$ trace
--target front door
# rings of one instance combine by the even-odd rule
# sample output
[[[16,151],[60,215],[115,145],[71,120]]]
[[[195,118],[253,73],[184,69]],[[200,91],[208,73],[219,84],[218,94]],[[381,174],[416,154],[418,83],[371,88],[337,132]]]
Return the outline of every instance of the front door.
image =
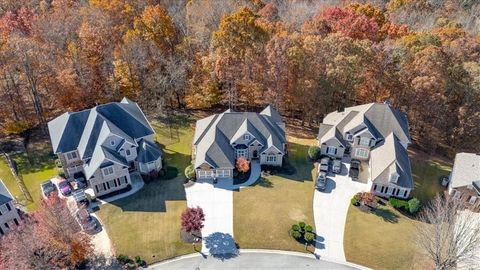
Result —
[[[252,159],[258,159],[258,151],[256,150],[254,150],[252,154]]]

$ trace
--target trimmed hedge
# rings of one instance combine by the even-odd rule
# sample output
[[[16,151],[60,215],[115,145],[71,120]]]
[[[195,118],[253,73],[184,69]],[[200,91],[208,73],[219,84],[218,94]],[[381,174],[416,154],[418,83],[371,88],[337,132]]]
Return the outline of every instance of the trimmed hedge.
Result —
[[[406,210],[408,210],[408,202],[404,200],[399,199],[391,197],[390,199],[389,197],[389,201],[388,201],[391,206],[397,209],[404,208]]]

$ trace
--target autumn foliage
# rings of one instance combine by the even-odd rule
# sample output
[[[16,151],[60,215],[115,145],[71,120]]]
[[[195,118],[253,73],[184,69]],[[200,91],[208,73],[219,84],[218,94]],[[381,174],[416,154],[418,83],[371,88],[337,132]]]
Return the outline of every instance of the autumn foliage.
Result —
[[[236,161],[236,167],[239,172],[248,172],[248,171],[250,168],[250,162],[246,159],[243,157],[238,157]]]
[[[188,208],[183,211],[181,215],[181,224],[182,230],[187,231],[185,232],[191,233],[200,231],[203,227],[203,223],[205,220],[205,216],[203,212],[203,209],[199,207],[195,207],[197,208]]]

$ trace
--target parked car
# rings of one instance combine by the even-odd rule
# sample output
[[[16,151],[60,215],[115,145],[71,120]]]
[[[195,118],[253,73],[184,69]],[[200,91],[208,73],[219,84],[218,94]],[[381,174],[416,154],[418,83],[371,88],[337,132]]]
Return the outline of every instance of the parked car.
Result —
[[[74,189],[83,189],[87,188],[87,183],[84,177],[82,176],[77,176],[79,177],[74,177],[74,181],[73,179],[72,184],[74,185]]]
[[[58,191],[57,190],[56,186],[53,184],[51,180],[48,180],[40,184],[42,193],[42,196],[46,199],[54,192]]]
[[[349,177],[353,178],[351,179],[354,180],[358,180],[359,173],[361,162],[358,160],[352,159],[350,163]]]
[[[87,204],[88,206],[89,202],[85,193],[83,189],[78,189],[73,191],[72,192],[72,197],[73,197],[77,204],[86,206]]]
[[[325,190],[327,181],[327,177],[326,173],[321,171],[318,175],[317,178],[315,186],[318,190]]]
[[[63,196],[69,196],[71,193],[71,187],[67,180],[63,179],[58,181],[58,187]]]
[[[337,174],[341,172],[341,167],[342,165],[341,160],[339,160],[335,159],[334,161],[333,159],[332,166],[332,171]]]
[[[322,172],[328,172],[329,168],[329,163],[330,159],[329,157],[325,157],[321,159],[320,164],[319,170]]]
[[[83,230],[88,233],[92,233],[98,230],[98,224],[97,222],[90,214],[86,209],[82,208],[77,211],[75,216],[76,216],[77,221],[82,229]]]
[[[445,187],[447,187],[450,181],[450,177],[448,176],[442,176],[441,181],[441,185]]]

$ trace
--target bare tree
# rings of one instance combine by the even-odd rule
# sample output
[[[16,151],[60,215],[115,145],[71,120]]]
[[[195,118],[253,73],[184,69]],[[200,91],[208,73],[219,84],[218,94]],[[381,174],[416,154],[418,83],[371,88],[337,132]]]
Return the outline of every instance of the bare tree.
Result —
[[[438,196],[426,206],[420,215],[420,219],[423,223],[419,224],[416,229],[416,234],[415,241],[417,246],[421,248],[434,263],[436,269],[443,270],[458,268],[463,265],[472,265],[478,259],[476,255],[480,247],[480,218],[473,213],[464,209],[462,202],[448,195]]]

